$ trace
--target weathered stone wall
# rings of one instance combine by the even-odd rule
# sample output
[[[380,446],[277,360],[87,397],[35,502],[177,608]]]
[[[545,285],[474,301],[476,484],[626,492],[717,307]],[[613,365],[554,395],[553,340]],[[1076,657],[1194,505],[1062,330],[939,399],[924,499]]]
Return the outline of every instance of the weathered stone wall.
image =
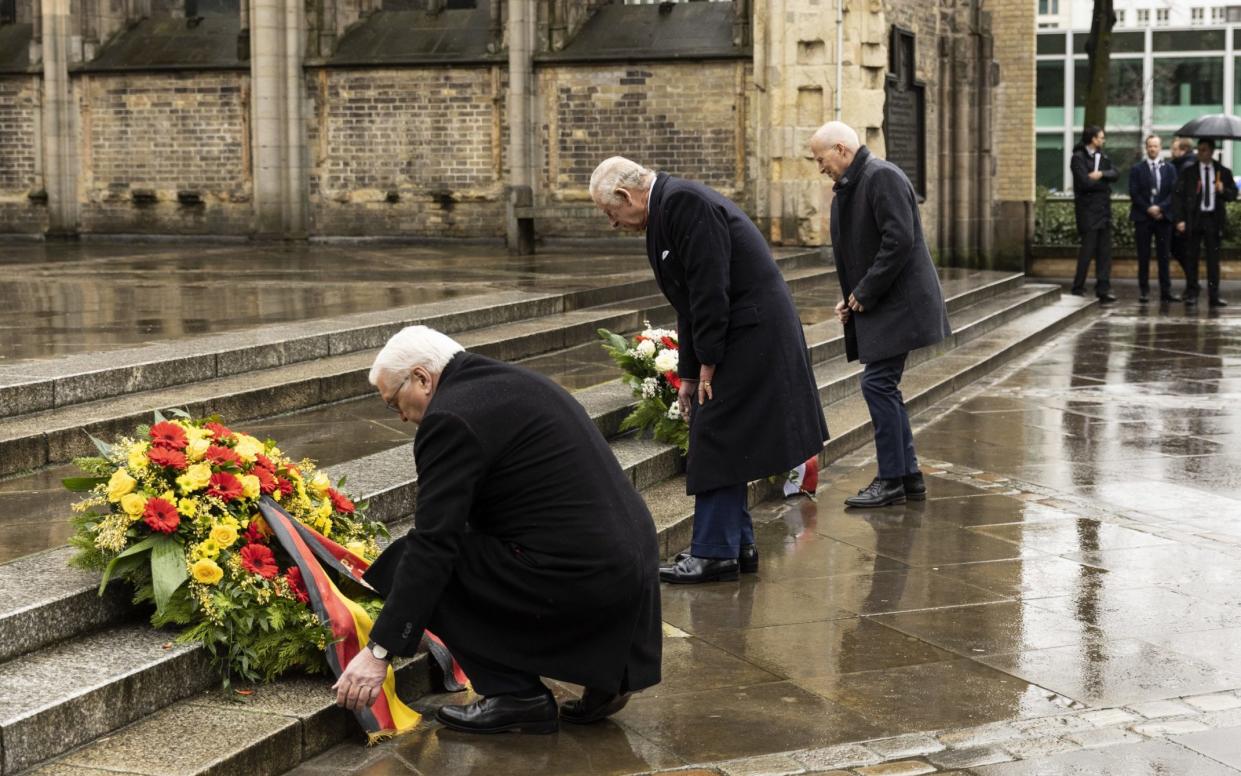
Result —
[[[482,66],[373,69],[315,70],[308,75],[307,86],[312,105],[307,142],[312,154],[310,189],[312,233],[322,235],[451,237],[504,237],[505,231],[504,181],[505,113],[505,72],[499,68]]]
[[[1035,146],[1036,34],[1035,5],[1025,0],[985,0],[984,8],[991,11],[993,35],[996,41],[994,58],[998,66],[998,82],[995,88],[993,135],[996,160],[995,179],[996,218],[997,222],[995,250],[998,258],[1008,266],[1023,269],[1029,242],[1033,235],[1035,184]]]
[[[47,209],[38,195],[44,190],[41,171],[39,125],[40,109],[40,79],[35,76],[0,76],[0,180],[0,233],[42,233],[47,227]]]
[[[80,189],[82,232],[108,233],[248,234],[253,220],[248,118],[249,76],[239,71],[77,75],[75,86],[80,103],[81,165]]]
[[[590,205],[589,178],[600,161],[612,155],[624,155],[651,168],[700,181],[746,205],[749,194],[746,185],[746,117],[747,91],[753,87],[749,60],[672,63],[544,66],[537,73],[543,161],[540,190],[536,195],[540,203]],[[591,234],[610,230],[605,218],[588,216],[571,219],[544,218],[537,223],[541,235]]]

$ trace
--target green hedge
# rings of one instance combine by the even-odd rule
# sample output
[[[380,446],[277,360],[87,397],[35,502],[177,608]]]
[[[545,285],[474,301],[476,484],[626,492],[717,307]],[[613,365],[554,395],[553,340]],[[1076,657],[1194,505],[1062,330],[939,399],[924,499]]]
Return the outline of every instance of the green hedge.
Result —
[[[1058,247],[1077,246],[1079,242],[1074,215],[1074,201],[1071,196],[1051,195],[1046,189],[1040,188],[1036,197],[1034,247]],[[1118,249],[1132,249],[1134,245],[1134,231],[1129,220],[1130,203],[1127,197],[1112,200],[1113,230],[1113,246]],[[1223,242],[1224,247],[1241,247],[1241,202],[1232,202],[1227,205],[1228,221]]]

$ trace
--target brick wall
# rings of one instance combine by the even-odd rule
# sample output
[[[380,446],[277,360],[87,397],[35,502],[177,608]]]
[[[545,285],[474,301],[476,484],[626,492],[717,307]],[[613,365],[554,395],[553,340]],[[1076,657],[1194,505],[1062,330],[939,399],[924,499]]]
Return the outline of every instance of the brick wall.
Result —
[[[545,203],[575,202],[589,205],[589,177],[599,162],[612,155],[624,155],[651,168],[703,182],[745,205],[746,127],[737,123],[745,120],[746,90],[752,88],[749,62],[720,61],[716,62],[545,66],[537,72],[542,128],[542,175],[540,200]],[[602,219],[544,220],[537,225],[541,234],[591,234],[610,231],[606,221]]]
[[[47,207],[30,199],[29,194],[44,190],[39,161],[38,121],[40,109],[40,80],[34,76],[2,76],[0,80],[0,182],[0,233],[40,233],[47,228]]]
[[[994,58],[999,65],[999,82],[995,90],[994,115],[993,121],[995,154],[997,158],[995,192],[997,200],[1033,200],[1035,191],[1034,163],[1035,141],[1035,113],[1036,63],[1035,59],[1036,27],[1035,4],[1024,0],[988,0],[984,5],[992,14],[993,34],[996,42]]]
[[[504,68],[482,67],[321,70],[311,71],[306,82],[312,107],[308,130],[308,146],[312,155],[310,189],[312,233],[324,235],[455,237],[504,237],[505,229],[503,191],[506,178],[502,149],[507,140],[503,97],[507,78]]]
[[[249,76],[238,72],[185,72],[78,76],[76,85],[80,99],[82,232],[204,234],[247,234],[252,222],[248,114]],[[193,192],[201,201],[184,203],[179,197]]]

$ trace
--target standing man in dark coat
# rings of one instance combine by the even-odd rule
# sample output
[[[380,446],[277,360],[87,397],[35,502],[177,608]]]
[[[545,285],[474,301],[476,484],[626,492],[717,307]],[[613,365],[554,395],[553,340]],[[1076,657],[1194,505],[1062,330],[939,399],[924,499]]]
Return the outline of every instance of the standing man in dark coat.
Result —
[[[1186,305],[1196,305],[1200,289],[1198,281],[1198,260],[1205,246],[1208,280],[1209,303],[1211,307],[1224,307],[1227,303],[1220,295],[1220,246],[1227,221],[1226,203],[1238,199],[1238,188],[1231,171],[1214,159],[1215,144],[1213,139],[1202,139],[1199,143],[1196,161],[1183,165],[1178,182],[1175,208],[1177,223],[1176,228],[1188,242]]]
[[[392,655],[413,655],[426,628],[446,643],[482,698],[472,704],[441,707],[436,718],[449,727],[472,732],[555,732],[559,721],[590,723],[620,710],[632,692],[660,682],[662,641],[656,536],[651,515],[602,436],[579,403],[552,381],[528,370],[467,352],[447,336],[419,325],[402,330],[379,352],[369,378],[386,404],[406,421],[419,423],[414,448],[419,483],[414,528],[384,551],[363,578],[387,599],[370,633],[371,643],[351,662],[338,683],[338,703],[361,709],[372,704]],[[583,698],[559,709],[541,675],[586,686]]]
[[[832,246],[843,297],[835,309],[845,328],[847,360],[859,360],[865,365],[860,386],[872,417],[879,471],[870,485],[844,502],[850,507],[878,507],[926,498],[926,486],[917,462],[909,420],[899,386],[909,351],[937,343],[951,333],[939,278],[922,233],[916,194],[906,175],[896,166],[871,154],[859,141],[855,130],[840,122],[828,122],[811,138],[810,149],[821,171],[835,181],[831,215]]]
[[[680,407],[690,417],[686,491],[696,497],[691,552],[660,570],[662,580],[674,583],[694,583],[737,578],[739,571],[757,571],[758,558],[747,502],[747,482],[790,470],[821,451],[828,434],[801,325],[791,294],[760,232],[736,205],[706,186],[647,169],[621,156],[601,162],[591,178],[591,196],[615,227],[645,232],[648,257],[662,292],[676,310],[679,347]]]
[[[1175,211],[1177,206],[1175,189],[1172,200],[1173,213],[1168,216],[1173,225],[1171,232],[1170,252],[1181,268],[1187,282],[1190,274],[1188,259],[1188,241],[1185,235],[1175,228],[1176,218]],[[1176,136],[1173,140],[1169,162],[1177,173],[1178,179],[1187,165],[1193,164],[1197,159],[1193,142],[1188,138]]]
[[[1172,232],[1173,195],[1176,181],[1176,168],[1160,159],[1161,141],[1159,135],[1149,135],[1145,142],[1146,158],[1134,164],[1129,174],[1129,192],[1131,203],[1130,218],[1134,225],[1138,259],[1139,302],[1148,302],[1150,293],[1149,279],[1151,238],[1155,238],[1160,296],[1160,302],[1175,302],[1181,299],[1172,294],[1170,274],[1170,244]]]
[[[1074,184],[1076,222],[1081,242],[1076,270],[1071,293],[1079,296],[1084,294],[1091,257],[1096,261],[1096,294],[1103,303],[1116,302],[1116,297],[1110,293],[1110,279],[1112,240],[1111,185],[1119,176],[1111,161],[1102,151],[1106,135],[1100,127],[1088,125],[1083,132],[1082,143],[1075,148],[1070,161],[1070,167]]]

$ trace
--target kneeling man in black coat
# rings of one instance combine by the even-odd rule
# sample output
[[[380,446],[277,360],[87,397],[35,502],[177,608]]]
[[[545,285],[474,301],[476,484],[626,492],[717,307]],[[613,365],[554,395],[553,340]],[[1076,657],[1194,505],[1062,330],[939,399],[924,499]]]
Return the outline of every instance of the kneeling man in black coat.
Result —
[[[385,403],[405,421],[419,423],[414,448],[418,479],[415,527],[383,552],[364,577],[386,600],[370,634],[371,643],[351,662],[339,680],[338,703],[363,709],[373,703],[392,655],[413,655],[426,628],[436,634],[450,649],[482,699],[470,704],[441,707],[436,718],[449,727],[472,732],[555,732],[560,720],[591,723],[620,710],[632,692],[660,682],[662,640],[656,533],[648,509],[583,407],[556,383],[526,369],[467,352],[447,335],[416,325],[397,333],[377,355],[369,378]],[[558,706],[540,676],[586,686],[582,700]]]
[[[899,386],[909,351],[937,343],[951,332],[937,272],[924,239],[915,192],[906,175],[896,166],[871,154],[859,141],[855,130],[840,122],[830,122],[817,130],[809,145],[822,173],[835,181],[831,215],[832,246],[843,298],[835,308],[844,327],[847,359],[865,364],[860,386],[872,419],[878,463],[878,475],[869,486],[845,501],[850,507],[878,507],[926,497],[926,487],[917,463],[910,424]]]

